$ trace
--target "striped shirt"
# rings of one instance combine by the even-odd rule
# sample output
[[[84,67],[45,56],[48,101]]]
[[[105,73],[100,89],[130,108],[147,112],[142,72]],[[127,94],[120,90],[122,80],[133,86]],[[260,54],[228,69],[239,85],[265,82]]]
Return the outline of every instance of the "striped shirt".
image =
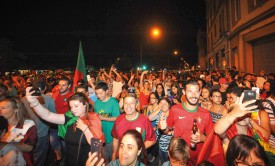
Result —
[[[275,125],[275,118],[274,113],[273,111],[275,111],[275,110],[273,110],[272,109],[271,105],[269,103],[265,102],[262,103],[262,104],[265,110],[268,114],[270,119],[270,125]],[[271,133],[269,141],[270,145],[274,148],[275,148],[275,135],[274,135]],[[275,106],[275,102],[272,98],[268,97],[270,98],[267,98],[267,100],[271,101]]]
[[[167,152],[169,144],[170,144],[170,141],[173,136],[174,135],[169,135],[163,134],[158,130],[156,130],[156,134],[158,139],[159,137],[159,142],[158,140],[159,145],[159,149],[164,152]],[[159,123],[162,112],[162,109],[157,115],[156,124],[158,124]]]

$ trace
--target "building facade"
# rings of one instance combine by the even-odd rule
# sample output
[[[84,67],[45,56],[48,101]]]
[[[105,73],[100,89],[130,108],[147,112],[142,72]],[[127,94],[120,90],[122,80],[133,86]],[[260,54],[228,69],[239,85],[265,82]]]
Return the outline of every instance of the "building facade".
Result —
[[[238,70],[254,73],[258,73],[261,68],[267,73],[275,72],[275,0],[205,0],[206,4],[206,34],[207,42],[205,59],[207,68],[212,69],[217,68],[222,69],[231,68],[232,66],[236,66]]]

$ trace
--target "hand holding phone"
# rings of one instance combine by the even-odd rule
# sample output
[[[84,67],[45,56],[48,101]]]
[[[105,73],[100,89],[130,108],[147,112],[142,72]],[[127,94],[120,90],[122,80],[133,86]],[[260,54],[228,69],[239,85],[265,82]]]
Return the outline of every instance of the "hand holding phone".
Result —
[[[29,92],[33,92],[33,91],[35,92],[30,95],[34,96],[41,96],[41,92],[39,88],[36,88],[32,87]]]
[[[260,89],[257,87],[252,87],[252,91],[254,91],[258,94],[260,94]]]
[[[96,156],[100,159],[102,156],[102,149],[101,151],[102,147],[102,144],[100,140],[96,138],[91,138],[91,141],[90,150],[93,155],[94,151],[95,153],[96,151],[98,156]]]

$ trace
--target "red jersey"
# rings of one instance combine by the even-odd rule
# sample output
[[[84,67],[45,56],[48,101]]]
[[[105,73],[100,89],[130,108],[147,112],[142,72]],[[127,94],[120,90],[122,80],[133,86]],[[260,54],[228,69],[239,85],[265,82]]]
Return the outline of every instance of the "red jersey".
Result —
[[[143,109],[144,106],[148,105],[149,101],[149,99],[150,95],[148,95],[150,94],[146,95],[142,92],[140,92],[139,96],[138,100],[139,98],[140,108],[141,109]]]
[[[187,142],[187,143],[190,147],[191,137],[191,132],[194,118],[195,119],[197,119],[197,126],[200,132],[200,133],[204,133],[206,134],[210,133],[211,129],[213,128],[213,124],[211,116],[209,112],[205,109],[201,107],[197,107],[199,108],[194,112],[189,112],[183,107],[184,103],[180,103],[176,105],[175,105],[170,109],[168,118],[167,119],[167,124],[169,128],[174,128],[174,137],[180,137]],[[203,144],[202,143],[198,143],[195,151],[191,150],[190,151],[190,160],[188,164],[193,165],[195,165],[197,160],[198,154],[200,151]]]
[[[123,135],[126,131],[130,129],[134,129],[141,133],[144,142],[145,141],[154,141],[156,140],[156,136],[154,132],[150,121],[147,116],[144,115],[139,113],[139,115],[137,119],[133,120],[130,121],[125,118],[126,114],[121,114],[123,115],[118,116],[113,127],[112,132],[112,136],[117,139],[121,139]]]
[[[56,91],[56,92],[52,94],[53,100],[54,98],[56,111],[59,114],[65,114],[69,109],[68,102],[67,102],[69,98],[70,97],[74,94],[71,91],[66,94],[61,96],[59,92],[60,91]]]

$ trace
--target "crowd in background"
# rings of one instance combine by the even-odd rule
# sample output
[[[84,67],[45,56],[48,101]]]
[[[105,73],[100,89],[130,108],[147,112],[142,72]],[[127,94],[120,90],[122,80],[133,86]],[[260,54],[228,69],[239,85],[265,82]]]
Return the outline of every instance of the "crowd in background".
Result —
[[[262,70],[257,73],[250,73],[239,71],[234,67],[224,70],[208,70],[176,71],[172,70],[150,71],[133,70],[124,72],[116,70],[113,65],[107,70],[101,70],[88,73],[87,82],[82,79],[78,80],[77,86],[73,86],[73,74],[64,73],[42,74],[21,74],[17,72],[2,76],[0,80],[0,163],[7,165],[47,165],[47,156],[51,149],[54,154],[56,165],[171,165],[242,165],[270,165],[275,164],[275,84],[273,73],[267,74]],[[100,141],[100,155],[91,152],[91,146],[93,138]],[[243,102],[246,90],[256,91],[256,98],[252,101]],[[214,150],[221,154],[216,158],[209,155]],[[193,132],[192,128],[195,122],[198,130]],[[191,143],[195,145],[195,149],[190,148]],[[210,139],[219,141],[212,143]]]

